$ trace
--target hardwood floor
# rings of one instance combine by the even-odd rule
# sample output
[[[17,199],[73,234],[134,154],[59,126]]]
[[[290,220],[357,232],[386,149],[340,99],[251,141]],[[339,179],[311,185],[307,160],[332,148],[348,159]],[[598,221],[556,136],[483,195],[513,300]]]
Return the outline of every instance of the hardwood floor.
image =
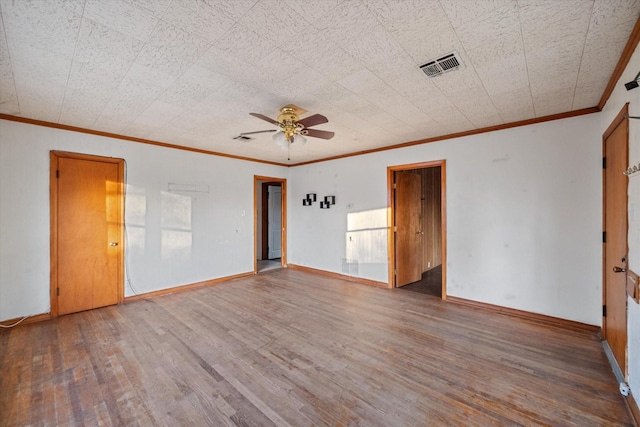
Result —
[[[288,269],[283,269],[207,287],[61,317],[56,320],[18,327],[0,334],[0,425],[278,425],[291,426],[342,425],[393,426],[442,425],[487,426],[495,425],[615,426],[633,425],[595,332],[563,329],[450,303],[419,293],[376,288]]]

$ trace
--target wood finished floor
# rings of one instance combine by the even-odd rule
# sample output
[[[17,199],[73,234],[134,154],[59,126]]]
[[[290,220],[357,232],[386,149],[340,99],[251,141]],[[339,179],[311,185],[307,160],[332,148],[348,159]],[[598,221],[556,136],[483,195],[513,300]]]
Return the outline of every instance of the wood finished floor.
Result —
[[[562,329],[454,304],[420,293],[381,289],[292,270],[282,269],[209,287],[66,316],[52,321],[22,326],[0,334],[0,425],[176,425],[338,426],[345,425],[380,426],[457,425],[470,426],[512,425],[593,426],[633,425],[595,332]]]

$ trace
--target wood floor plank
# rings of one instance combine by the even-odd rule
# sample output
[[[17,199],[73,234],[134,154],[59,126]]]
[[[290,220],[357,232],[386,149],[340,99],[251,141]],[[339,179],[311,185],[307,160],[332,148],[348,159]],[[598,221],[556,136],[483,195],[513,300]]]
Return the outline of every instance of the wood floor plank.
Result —
[[[478,426],[524,425],[537,426],[633,426],[596,332],[569,329],[447,302],[428,295],[407,291],[375,288],[300,271],[283,269],[207,287],[61,317],[47,322],[25,325],[0,333],[0,425],[79,425],[346,426],[358,425],[377,426],[453,425]]]

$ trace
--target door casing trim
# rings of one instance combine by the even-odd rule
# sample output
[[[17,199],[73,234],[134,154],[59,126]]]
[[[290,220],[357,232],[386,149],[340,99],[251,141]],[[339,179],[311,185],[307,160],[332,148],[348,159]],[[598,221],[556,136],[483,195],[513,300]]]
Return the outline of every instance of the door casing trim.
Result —
[[[258,274],[258,264],[257,266],[258,251],[262,249],[258,247],[258,210],[258,192],[262,192],[261,185],[263,182],[276,184],[280,183],[281,188],[281,266],[286,269],[287,265],[287,229],[287,213],[286,209],[287,205],[286,178],[267,177],[265,176],[254,175],[254,248],[253,252],[254,268],[254,274]]]

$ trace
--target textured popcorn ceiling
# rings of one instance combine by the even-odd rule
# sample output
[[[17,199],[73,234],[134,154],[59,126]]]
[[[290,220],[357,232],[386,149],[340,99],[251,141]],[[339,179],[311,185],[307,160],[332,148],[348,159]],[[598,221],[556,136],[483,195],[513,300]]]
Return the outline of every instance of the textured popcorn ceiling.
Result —
[[[294,163],[597,106],[640,12],[639,0],[163,0],[0,0],[0,113],[282,163]],[[275,118],[280,107],[292,103],[328,117],[329,123],[315,127],[337,132],[331,141],[309,138],[306,146],[292,146],[289,159],[271,140],[271,134],[257,135],[253,141],[233,141],[240,132],[272,129],[271,125],[247,114],[254,111]],[[418,66],[455,49],[461,56],[463,69],[429,80]]]

